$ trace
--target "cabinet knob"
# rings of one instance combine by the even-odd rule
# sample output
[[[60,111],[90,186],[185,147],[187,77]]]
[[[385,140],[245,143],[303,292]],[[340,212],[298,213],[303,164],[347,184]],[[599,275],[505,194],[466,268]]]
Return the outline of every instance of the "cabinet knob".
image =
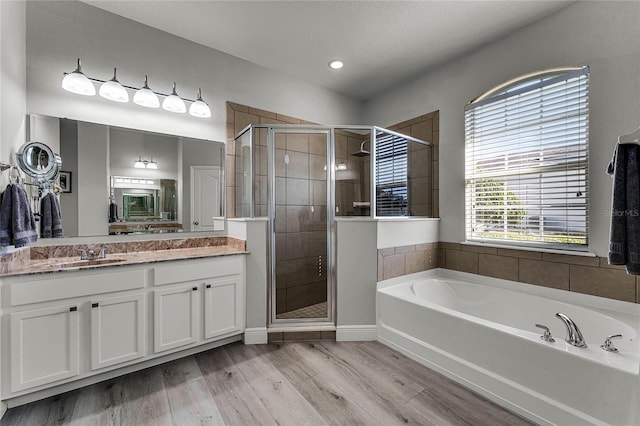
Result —
[[[77,311],[77,306],[72,306],[74,307],[70,307],[69,310],[70,312],[74,312]]]
[[[194,287],[193,286],[192,291],[197,291],[198,287]]]
[[[208,289],[211,288],[211,284],[206,284],[206,288]]]
[[[97,302],[93,303],[92,304],[92,308],[94,308],[99,307],[99,303]]]

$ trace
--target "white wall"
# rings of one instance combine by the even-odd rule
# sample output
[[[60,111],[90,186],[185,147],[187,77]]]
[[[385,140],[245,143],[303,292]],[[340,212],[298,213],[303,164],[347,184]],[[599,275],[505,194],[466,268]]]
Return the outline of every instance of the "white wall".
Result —
[[[29,112],[152,131],[220,141],[226,141],[226,100],[323,123],[356,123],[362,104],[327,89],[294,80],[287,76],[234,57],[76,1],[62,2],[35,1],[27,3],[27,108]],[[202,88],[203,96],[212,108],[213,118],[204,120],[160,110],[151,110],[132,104],[117,104],[98,97],[84,97],[64,91],[61,87],[63,72],[72,72],[79,56],[83,62],[83,71],[95,78],[110,79],[114,66],[118,68],[118,78],[122,83],[138,87],[142,85],[145,73],[149,75],[149,86],[160,92],[170,92],[171,82],[176,81],[180,96],[193,99],[198,88]],[[240,21],[238,31],[244,30]]]
[[[26,107],[25,97],[26,89],[25,71],[26,67],[25,42],[26,27],[25,14],[25,3],[16,1],[1,1],[0,6],[0,64],[1,68],[0,81],[0,161],[16,165],[15,154],[18,149],[25,141]],[[4,190],[9,181],[9,171],[0,174],[0,189]]]
[[[457,242],[464,240],[464,107],[471,99],[497,84],[528,72],[552,67],[574,65],[588,65],[591,71],[590,82],[590,247],[598,256],[607,256],[609,219],[605,211],[610,208],[611,179],[603,173],[613,150],[618,135],[631,132],[640,126],[640,8],[640,2],[576,2],[568,7],[513,34],[377,97],[364,105],[364,121],[384,126],[435,110],[440,110],[440,236],[442,241]]]
[[[377,249],[418,244],[433,243],[439,241],[439,218],[412,218],[410,219],[377,219]]]

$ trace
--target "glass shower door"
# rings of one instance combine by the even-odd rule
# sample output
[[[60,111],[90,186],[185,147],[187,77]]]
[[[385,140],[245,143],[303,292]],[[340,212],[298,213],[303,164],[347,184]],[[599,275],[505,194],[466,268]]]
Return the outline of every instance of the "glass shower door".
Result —
[[[271,258],[272,262],[270,324],[333,321],[331,259],[332,223],[333,219],[330,192],[331,171],[330,132],[325,130],[271,129],[269,141],[270,164],[274,165],[270,178]]]

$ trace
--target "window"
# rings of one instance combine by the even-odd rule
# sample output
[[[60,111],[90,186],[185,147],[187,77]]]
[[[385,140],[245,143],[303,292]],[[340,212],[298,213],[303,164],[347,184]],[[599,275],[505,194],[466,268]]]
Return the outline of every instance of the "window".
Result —
[[[380,134],[376,139],[376,212],[377,216],[408,216],[408,195],[407,180],[408,169],[407,163],[408,141],[404,138],[388,134]]]
[[[589,71],[586,67],[578,69],[566,69],[543,72],[514,80],[490,91],[468,104],[465,110],[465,144],[466,240],[586,251],[588,228],[588,182]]]

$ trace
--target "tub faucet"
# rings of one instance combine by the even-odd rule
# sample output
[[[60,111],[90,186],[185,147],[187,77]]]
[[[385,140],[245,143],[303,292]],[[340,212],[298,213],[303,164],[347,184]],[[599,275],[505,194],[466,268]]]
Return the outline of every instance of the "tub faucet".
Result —
[[[565,325],[567,329],[567,336],[565,340],[568,343],[574,346],[582,348],[586,348],[587,346],[580,331],[578,327],[572,319],[565,314],[559,312],[554,315],[562,320]]]

